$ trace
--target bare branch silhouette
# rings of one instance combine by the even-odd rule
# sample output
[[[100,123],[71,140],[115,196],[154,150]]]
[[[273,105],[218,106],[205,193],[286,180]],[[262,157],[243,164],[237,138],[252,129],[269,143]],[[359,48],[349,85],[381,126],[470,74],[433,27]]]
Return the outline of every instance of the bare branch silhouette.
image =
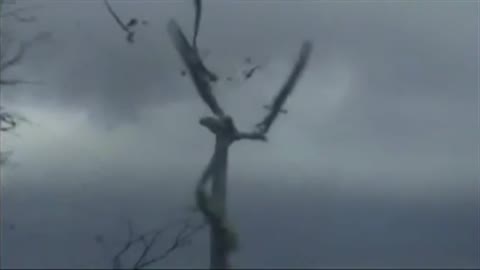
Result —
[[[202,15],[202,0],[193,0],[193,1],[195,12],[194,31],[192,41],[192,46],[198,55],[201,60],[201,55],[197,45],[197,38],[199,31]],[[212,72],[204,65],[203,61],[201,61],[201,68],[211,82],[215,82],[218,80],[218,76]]]
[[[113,269],[122,269],[123,267],[122,259],[133,247],[142,245],[140,254],[127,269],[143,269],[165,259],[175,251],[184,247],[190,244],[193,236],[206,226],[204,223],[194,225],[189,219],[182,219],[168,224],[159,229],[154,230],[139,234],[135,233],[132,222],[129,220],[127,225],[128,227],[128,237],[122,248],[115,254],[112,260],[112,265]],[[170,229],[179,226],[181,228],[176,232],[173,240],[167,247],[162,249],[162,251],[153,251],[154,246],[158,243],[159,238]],[[156,255],[151,254],[156,252]]]
[[[36,16],[31,16],[25,17],[22,14],[22,12],[30,10],[34,10],[37,9],[42,8],[42,5],[37,5],[33,6],[29,6],[12,9],[5,12],[0,13],[0,18],[7,18],[11,17],[15,19],[20,22],[32,22],[36,20]],[[8,2],[3,2],[0,4],[4,5]]]
[[[260,133],[266,134],[282,109],[288,97],[293,91],[298,80],[302,74],[308,62],[313,46],[313,44],[309,41],[305,41],[302,45],[299,56],[291,72],[286,81],[282,87],[269,106],[271,109],[270,111],[262,121],[256,125],[259,129]]]
[[[40,82],[14,78],[5,78],[5,72],[10,70],[21,63],[27,53],[34,43],[41,40],[49,37],[50,33],[48,32],[40,32],[31,39],[27,41],[20,41],[17,50],[11,55],[6,53],[13,52],[8,49],[13,47],[12,44],[17,43],[4,34],[3,22],[0,26],[0,88],[11,86],[16,86],[20,84],[39,84]],[[7,3],[0,0],[0,19],[2,20],[12,19],[21,23],[28,23],[36,20],[35,16],[24,16],[21,12],[34,9],[41,7],[39,6],[30,6],[10,9],[6,12],[4,8]],[[13,129],[17,127],[19,122],[27,120],[25,118],[5,110],[5,107],[0,107],[0,132],[12,131]],[[4,163],[6,159],[4,152],[0,152],[1,163]],[[9,6],[13,6],[14,2],[8,2]]]
[[[194,4],[195,12],[194,33],[193,35],[192,44],[193,48],[198,51],[197,44],[197,38],[199,30],[202,12],[202,1],[200,0],[193,0]]]
[[[132,29],[132,27],[136,25],[138,21],[137,19],[133,18],[126,24],[123,22],[113,9],[108,1],[109,0],[104,0],[107,10],[117,23],[123,31],[127,34],[126,39],[129,43],[133,43],[134,41],[134,37],[135,33]]]
[[[2,54],[0,56],[0,74],[2,74],[8,69],[20,63],[23,59],[25,55],[32,46],[38,41],[44,40],[50,37],[50,33],[48,32],[41,32],[36,35],[31,39],[27,41],[23,41],[19,44],[17,52],[7,59],[7,56]]]
[[[202,99],[216,116],[220,116],[224,115],[224,113],[213,94],[209,79],[208,78],[204,71],[203,65],[197,51],[192,48],[181,29],[174,20],[170,20],[167,26],[170,35],[174,43],[175,47],[192,78],[192,79],[199,94]]]
[[[226,269],[230,267],[229,256],[238,247],[238,238],[232,227],[228,222],[226,201],[227,191],[227,175],[228,151],[231,144],[236,141],[244,139],[266,141],[266,135],[279,113],[284,112],[283,106],[296,84],[307,64],[312,48],[312,43],[308,41],[303,43],[299,56],[290,75],[283,86],[275,97],[271,105],[267,105],[269,112],[261,122],[256,125],[257,130],[250,132],[242,132],[237,129],[232,118],[223,111],[213,93],[208,75],[203,68],[203,64],[196,48],[196,43],[201,13],[201,0],[194,0],[196,11],[193,40],[191,45],[187,40],[179,25],[173,20],[169,21],[167,28],[175,47],[187,69],[199,95],[215,116],[201,117],[199,123],[215,134],[215,146],[213,154],[197,183],[195,189],[195,198],[197,206],[210,228],[210,269]],[[247,80],[260,66],[257,65],[243,73]],[[245,61],[250,64],[252,59],[246,57]],[[210,193],[206,188],[210,182]]]
[[[248,79],[252,77],[252,76],[255,72],[255,71],[259,69],[260,67],[259,65],[255,65],[255,66],[245,71],[244,72],[245,79]]]
[[[8,131],[14,129],[17,125],[17,121],[13,114],[8,113],[10,112],[0,111],[0,131]],[[7,126],[2,126],[5,125]]]

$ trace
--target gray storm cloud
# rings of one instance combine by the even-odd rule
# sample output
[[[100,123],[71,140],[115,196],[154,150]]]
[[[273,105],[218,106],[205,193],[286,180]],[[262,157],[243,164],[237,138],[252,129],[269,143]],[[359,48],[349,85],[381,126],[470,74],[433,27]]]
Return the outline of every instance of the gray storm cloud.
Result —
[[[199,43],[201,48],[210,50],[206,62],[222,76],[239,75],[245,56],[264,65],[249,81],[220,82],[215,90],[221,102],[236,118],[241,129],[250,129],[264,113],[262,107],[281,85],[303,39],[315,41],[315,52],[311,64],[287,105],[289,112],[275,124],[268,143],[239,143],[232,148],[230,172],[231,214],[241,236],[241,248],[233,262],[240,267],[478,267],[480,251],[478,181],[478,56],[479,6],[475,1],[375,1],[206,1]],[[20,37],[45,29],[52,31],[52,39],[35,48],[17,70],[18,74],[44,81],[39,87],[23,86],[2,91],[2,103],[28,117],[33,123],[21,125],[15,134],[2,135],[2,148],[14,150],[13,164],[2,168],[2,223],[16,223],[17,230],[11,231],[2,226],[2,267],[82,267],[103,266],[109,262],[91,238],[100,231],[114,240],[111,249],[118,245],[125,233],[118,217],[132,217],[144,228],[150,228],[180,214],[192,201],[193,185],[211,153],[213,141],[208,132],[198,125],[198,118],[209,113],[197,96],[189,79],[180,75],[181,63],[165,31],[166,20],[175,17],[190,34],[194,9],[189,1],[111,1],[118,13],[127,18],[136,16],[149,20],[149,25],[138,29],[136,44],[129,44],[100,1],[44,1],[44,8],[34,11],[39,20],[34,26],[9,24],[1,25]],[[181,251],[161,266],[188,267],[206,265],[205,240],[202,235],[190,249]]]

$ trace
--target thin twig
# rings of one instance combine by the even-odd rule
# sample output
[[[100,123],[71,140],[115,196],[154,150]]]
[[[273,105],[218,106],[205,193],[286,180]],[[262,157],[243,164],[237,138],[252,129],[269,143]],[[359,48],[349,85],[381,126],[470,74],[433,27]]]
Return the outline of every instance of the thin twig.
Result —
[[[302,45],[298,58],[291,72],[286,81],[278,93],[274,98],[272,102],[269,106],[270,110],[269,112],[261,122],[256,125],[260,133],[265,134],[268,132],[271,126],[274,122],[280,112],[282,112],[283,107],[288,97],[294,89],[298,80],[304,71],[310,57],[313,46],[312,42],[306,40]]]
[[[194,2],[195,13],[194,32],[192,41],[192,45],[194,49],[198,51],[197,44],[197,38],[199,30],[202,12],[202,1],[200,0],[193,0]]]
[[[41,32],[36,35],[31,39],[29,41],[25,41],[21,42],[16,53],[9,59],[3,61],[3,57],[1,58],[2,62],[0,62],[0,72],[2,73],[4,72],[8,69],[18,64],[23,60],[24,56],[34,43],[41,40],[48,38],[50,34],[49,32]]]
[[[42,7],[42,5],[37,5],[35,6],[30,6],[17,8],[6,12],[2,14],[0,14],[0,18],[4,18],[18,16],[20,12],[22,12],[28,10],[38,9]]]
[[[203,64],[197,52],[192,48],[181,29],[175,20],[170,20],[167,27],[169,33],[174,43],[176,49],[187,68],[191,76],[197,90],[200,96],[214,114],[220,117],[224,115],[224,112],[218,103],[212,92],[210,81],[204,71]]]
[[[107,10],[114,19],[116,22],[120,27],[127,35],[127,37],[126,38],[129,43],[133,43],[134,41],[134,36],[135,32],[130,29],[130,27],[125,24],[119,17],[115,12],[107,0],[104,0]]]
[[[17,125],[17,121],[15,117],[11,114],[7,112],[0,112],[0,131],[4,131],[2,132],[8,131],[14,129]],[[2,126],[2,124],[6,124],[6,126]]]
[[[194,28],[194,32],[192,40],[192,46],[199,56],[200,60],[200,53],[197,44],[197,39],[199,31],[202,15],[202,0],[193,0],[194,2],[195,16]],[[202,70],[211,82],[215,82],[218,80],[218,76],[208,69],[202,61],[201,64],[201,68]]]
[[[172,243],[169,248],[168,248],[160,255],[149,260],[147,260],[142,263],[138,265],[138,269],[146,267],[164,259],[170,255],[174,251],[179,248],[181,248],[188,244],[192,236],[199,231],[205,227],[205,222],[196,226],[186,225],[181,230],[177,235],[175,239]]]
[[[173,222],[167,224],[161,228],[150,231],[137,235],[136,236],[131,221],[128,221],[128,238],[123,247],[117,252],[113,258],[113,268],[118,269],[122,268],[121,259],[128,251],[136,245],[141,243],[143,246],[142,251],[131,267],[133,269],[141,269],[159,261],[164,259],[174,251],[179,248],[186,246],[189,242],[194,234],[204,227],[204,223],[193,227],[188,220],[182,219],[181,221]],[[148,258],[154,246],[158,241],[159,237],[168,230],[171,226],[178,226],[178,222],[182,225],[174,240],[165,251],[153,258]]]

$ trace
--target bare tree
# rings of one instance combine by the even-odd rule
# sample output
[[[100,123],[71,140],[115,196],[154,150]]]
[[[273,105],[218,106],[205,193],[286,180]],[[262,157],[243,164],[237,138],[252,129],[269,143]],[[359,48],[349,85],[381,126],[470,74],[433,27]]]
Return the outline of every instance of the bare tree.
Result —
[[[167,28],[177,51],[186,67],[200,97],[210,109],[214,116],[202,117],[199,123],[215,134],[215,145],[213,154],[196,185],[195,194],[197,206],[205,218],[210,228],[210,269],[225,269],[230,267],[229,256],[235,249],[237,245],[237,236],[228,221],[227,212],[227,177],[228,155],[229,148],[234,142],[245,139],[260,141],[266,141],[268,132],[280,113],[285,112],[283,108],[288,97],[292,92],[298,80],[302,74],[308,62],[313,46],[310,41],[305,41],[302,46],[298,57],[290,74],[270,105],[266,106],[269,110],[265,117],[256,125],[252,132],[241,132],[235,126],[233,118],[224,111],[213,94],[212,90],[211,81],[196,47],[196,30],[192,45],[187,39],[177,22],[173,19],[168,22]],[[209,181],[211,185],[210,192],[206,190]],[[200,7],[200,0],[194,0],[196,5]],[[198,29],[199,19],[197,18],[195,29]],[[200,12],[197,11],[197,17]]]
[[[24,58],[29,49],[38,41],[49,37],[49,32],[41,32],[39,33],[29,40],[17,42],[14,41],[12,37],[7,34],[2,27],[7,20],[12,20],[19,23],[28,23],[35,22],[36,18],[33,16],[26,16],[25,12],[39,7],[40,6],[15,7],[16,1],[10,0],[11,1],[0,0],[0,84],[0,95],[2,90],[7,87],[15,86],[21,84],[37,84],[38,82],[25,80],[20,78],[9,78],[4,75],[15,67],[19,65]],[[5,107],[0,105],[0,132],[12,131],[18,124],[19,122],[26,121],[26,118],[6,110]],[[10,154],[0,153],[0,165],[6,162]]]
[[[131,18],[127,23],[123,22],[117,14],[113,9],[109,2],[106,0],[104,0],[105,5],[109,13],[122,30],[126,33],[126,39],[128,43],[134,43],[135,32],[133,29],[138,23],[138,19],[136,18]]]

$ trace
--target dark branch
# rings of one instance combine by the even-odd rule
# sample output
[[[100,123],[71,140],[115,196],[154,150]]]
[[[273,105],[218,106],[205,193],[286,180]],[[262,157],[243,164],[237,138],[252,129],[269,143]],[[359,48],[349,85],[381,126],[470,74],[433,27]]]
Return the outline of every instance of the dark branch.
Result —
[[[191,221],[183,219],[185,220],[180,220],[181,224],[181,229],[177,232],[174,240],[168,246],[165,250],[158,255],[153,257],[148,258],[151,255],[153,247],[157,244],[159,237],[167,231],[170,227],[179,225],[178,221],[169,223],[161,228],[137,235],[136,236],[131,221],[128,221],[128,238],[123,247],[116,254],[113,259],[113,269],[121,269],[122,267],[121,259],[130,249],[139,244],[143,245],[143,248],[140,254],[131,267],[131,269],[142,269],[168,257],[174,251],[191,243],[192,237],[206,225],[204,223],[194,226],[189,222]]]
[[[21,84],[30,84],[35,85],[42,84],[42,82],[38,81],[30,81],[18,79],[1,79],[0,77],[0,86],[15,86]]]
[[[298,80],[302,74],[307,64],[312,51],[313,45],[310,41],[305,41],[302,45],[299,56],[291,72],[283,86],[273,100],[271,105],[268,106],[272,109],[270,111],[262,121],[256,125],[260,133],[265,134],[268,132],[271,126],[274,122],[278,115],[281,111],[288,97],[293,91]]]
[[[174,20],[170,20],[167,27],[169,33],[173,41],[175,47],[190,74],[197,91],[202,99],[216,116],[223,116],[224,112],[213,95],[209,79],[203,68],[203,64],[199,56],[197,51],[192,48],[178,24]]]
[[[298,80],[302,74],[308,62],[313,46],[311,42],[307,41],[302,44],[299,56],[291,72],[283,86],[275,97],[271,105],[264,105],[264,107],[270,111],[261,122],[256,125],[257,130],[250,132],[240,132],[235,129],[235,140],[249,139],[248,140],[268,141],[266,136],[270,128],[279,114],[288,112],[281,107],[283,107],[288,97],[292,92]]]
[[[8,131],[14,129],[17,125],[17,120],[15,116],[10,113],[4,111],[0,111],[0,131],[4,131],[2,132]],[[7,126],[3,126],[4,123]]]
[[[266,135],[261,133],[255,132],[239,132],[237,135],[236,139],[239,140],[245,139],[250,140],[254,140],[266,142],[267,140],[267,139]]]
[[[24,56],[34,43],[43,39],[47,39],[50,35],[50,33],[48,32],[40,32],[42,33],[38,33],[35,37],[28,41],[21,42],[16,53],[9,59],[7,60],[3,60],[3,54],[0,64],[0,73],[4,72],[8,69],[18,64],[22,61]]]
[[[13,153],[12,151],[7,151],[3,152],[0,152],[0,165],[3,165],[7,163],[11,157]]]
[[[155,234],[151,237],[150,241],[148,241],[144,238],[141,238],[141,239],[144,244],[144,248],[141,254],[137,260],[134,265],[134,269],[138,269],[141,268],[141,264],[142,264],[146,257],[149,253],[154,244],[155,244],[158,237],[161,233],[161,231],[158,231],[154,233]]]
[[[22,17],[20,14],[21,12],[29,10],[37,9],[43,7],[40,5],[35,5],[37,6],[32,6],[22,7],[10,10],[1,14],[0,13],[0,18],[4,18],[13,17],[16,19],[20,18],[21,19],[20,21],[24,20],[22,19],[27,19],[27,21],[33,17]],[[4,4],[6,3],[1,3]]]
[[[192,41],[192,45],[195,50],[198,51],[197,44],[197,38],[199,30],[202,12],[202,4],[201,0],[193,0],[194,2],[195,13],[194,32]]]
[[[244,72],[245,79],[250,79],[257,69],[261,68],[259,67],[261,66],[257,65],[249,69]]]
[[[131,27],[135,26],[137,24],[137,20],[135,19],[130,20],[130,22],[126,25],[119,17],[115,12],[107,0],[103,0],[106,6],[108,11],[113,18],[123,31],[127,34],[126,39],[129,43],[133,43],[134,42],[134,38],[135,32],[131,30]]]
[[[110,14],[114,19],[118,25],[119,25],[122,30],[128,33],[129,32],[129,28],[126,26],[115,12],[107,0],[104,0],[105,6],[106,4],[107,9]]]

